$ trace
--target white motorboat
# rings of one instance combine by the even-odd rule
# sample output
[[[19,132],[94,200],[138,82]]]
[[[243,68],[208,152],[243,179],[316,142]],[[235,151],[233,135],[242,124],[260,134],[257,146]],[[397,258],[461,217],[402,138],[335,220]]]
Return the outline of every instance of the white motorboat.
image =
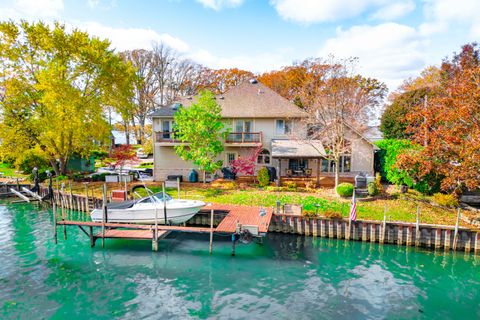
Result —
[[[187,200],[173,199],[168,194],[158,193],[140,199],[107,204],[107,216],[108,222],[123,223],[131,223],[154,224],[157,216],[157,224],[165,224],[165,218],[164,207],[166,206],[167,224],[177,224],[185,222],[194,216],[201,208],[205,206],[204,202],[196,200]],[[101,222],[103,217],[102,209],[94,209],[90,215],[93,222]]]

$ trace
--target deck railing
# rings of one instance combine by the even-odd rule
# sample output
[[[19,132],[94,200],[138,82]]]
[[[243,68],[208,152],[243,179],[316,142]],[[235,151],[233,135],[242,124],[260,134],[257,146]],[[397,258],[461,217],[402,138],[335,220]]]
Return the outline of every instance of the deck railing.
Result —
[[[180,142],[180,140],[174,138],[174,132],[161,132],[161,131],[155,133],[155,141],[158,142],[168,142],[172,143],[176,142]]]
[[[234,132],[228,134],[225,141],[227,143],[262,143],[262,136],[260,132]],[[177,143],[181,141],[177,139],[176,140],[174,132],[164,132],[158,131],[160,132],[155,132],[155,142],[164,142]]]
[[[226,143],[261,143],[262,139],[262,136],[260,132],[232,132],[234,133],[229,133],[226,139]]]

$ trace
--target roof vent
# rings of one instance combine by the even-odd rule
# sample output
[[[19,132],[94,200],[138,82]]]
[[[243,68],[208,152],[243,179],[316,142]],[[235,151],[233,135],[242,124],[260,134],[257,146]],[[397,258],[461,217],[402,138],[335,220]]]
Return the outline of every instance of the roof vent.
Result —
[[[264,94],[264,91],[260,89],[258,89],[258,95],[262,94],[263,92]]]
[[[171,109],[175,110],[179,110],[177,109],[181,106],[180,105],[179,103],[175,103],[171,105]]]
[[[224,100],[224,96],[222,95],[223,96],[219,96],[219,99]]]
[[[257,84],[258,83],[257,79],[253,78],[254,79],[250,79],[250,83],[253,84]]]
[[[188,100],[192,100],[192,96],[188,96],[187,98]]]

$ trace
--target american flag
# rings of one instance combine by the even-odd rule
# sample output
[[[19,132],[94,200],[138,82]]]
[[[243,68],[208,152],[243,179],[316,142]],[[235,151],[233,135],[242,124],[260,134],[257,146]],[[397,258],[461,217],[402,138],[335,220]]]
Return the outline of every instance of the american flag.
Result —
[[[356,199],[355,192],[355,188],[353,191],[351,206],[350,213],[350,220],[352,221],[356,221],[357,214]]]

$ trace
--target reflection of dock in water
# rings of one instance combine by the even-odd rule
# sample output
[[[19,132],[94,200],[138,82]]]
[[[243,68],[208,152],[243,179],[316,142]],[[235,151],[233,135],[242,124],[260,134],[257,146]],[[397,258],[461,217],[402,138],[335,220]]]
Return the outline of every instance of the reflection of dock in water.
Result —
[[[152,240],[152,250],[158,251],[158,241],[166,237],[171,231],[185,233],[210,234],[210,252],[212,247],[213,234],[217,234],[230,235],[232,242],[232,255],[235,255],[235,245],[239,240],[244,243],[248,243],[254,240],[260,240],[267,234],[274,209],[265,210],[258,207],[215,204],[210,204],[198,213],[199,217],[203,215],[204,219],[197,219],[205,222],[207,216],[210,227],[194,226],[158,225],[147,225],[123,223],[112,223],[108,222],[108,213],[104,215],[104,221],[99,222],[66,220],[57,220],[56,213],[54,209],[55,223],[55,239],[57,239],[57,226],[60,225],[64,226],[64,235],[66,239],[66,226],[72,226],[80,228],[83,233],[89,237],[91,247],[94,247],[97,239],[102,239],[102,245],[106,239]],[[219,223],[214,227],[214,221]]]

